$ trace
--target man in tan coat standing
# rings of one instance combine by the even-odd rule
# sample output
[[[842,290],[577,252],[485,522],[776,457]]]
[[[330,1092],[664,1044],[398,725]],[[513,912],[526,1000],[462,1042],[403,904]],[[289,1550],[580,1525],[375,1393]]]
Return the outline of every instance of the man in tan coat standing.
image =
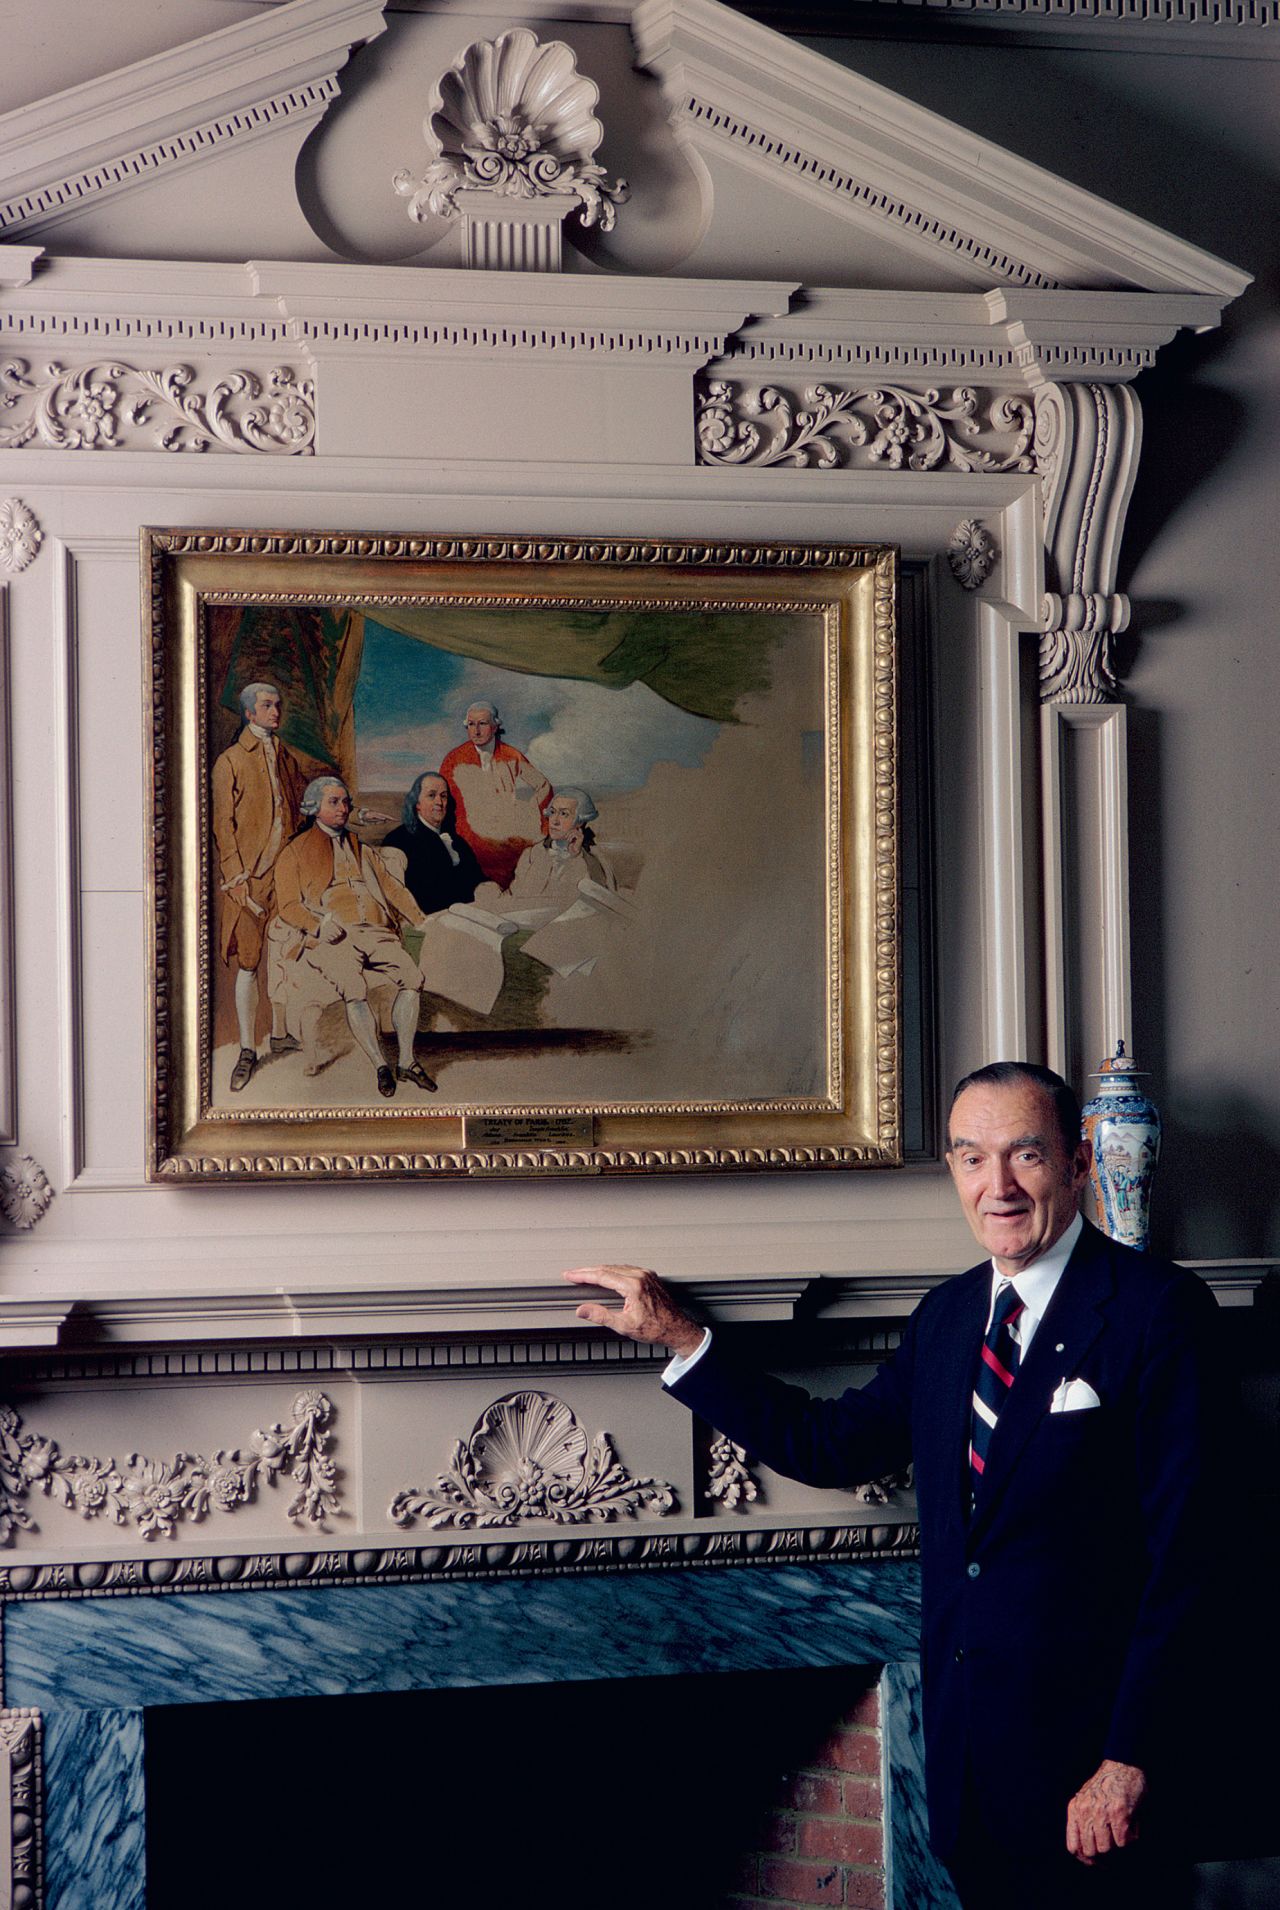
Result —
[[[235,968],[235,1003],[239,1035],[239,1054],[231,1074],[230,1089],[237,1092],[246,1088],[257,1062],[258,975],[266,948],[268,997],[272,1008],[271,1052],[295,1050],[300,1043],[287,1032],[279,956],[264,934],[275,908],[274,869],[279,852],[297,830],[304,778],[292,754],[277,740],[283,707],[279,689],[262,681],[248,684],[239,694],[243,725],[239,738],[215,760],[212,776],[213,824],[221,902],[219,943],[222,960]]]

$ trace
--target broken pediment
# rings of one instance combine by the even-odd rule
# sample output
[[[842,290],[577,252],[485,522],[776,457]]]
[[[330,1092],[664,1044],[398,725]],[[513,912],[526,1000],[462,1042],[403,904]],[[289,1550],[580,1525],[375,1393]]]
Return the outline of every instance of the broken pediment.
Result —
[[[573,83],[594,90],[603,169],[630,182],[616,222],[582,222],[582,200],[565,208],[562,270],[702,278],[761,277],[850,290],[949,292],[1096,290],[1236,295],[1247,280],[1232,268],[712,0],[642,0],[628,27],[613,4],[563,22],[538,7],[537,40],[565,46]],[[440,154],[429,130],[442,82],[478,42],[493,43],[529,15],[383,9],[373,0],[284,0],[200,38],[0,116],[0,241],[85,257],[325,260],[454,268],[468,260],[457,210],[420,198],[417,218],[395,178],[428,173]]]

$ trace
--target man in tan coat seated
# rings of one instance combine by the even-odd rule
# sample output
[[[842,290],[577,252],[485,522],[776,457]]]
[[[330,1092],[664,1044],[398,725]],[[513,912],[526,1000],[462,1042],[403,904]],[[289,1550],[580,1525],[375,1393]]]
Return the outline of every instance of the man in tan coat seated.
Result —
[[[379,1093],[393,1097],[398,1079],[432,1092],[437,1086],[413,1055],[423,976],[399,940],[399,920],[421,929],[428,920],[410,893],[392,873],[377,850],[355,841],[346,830],[353,802],[343,781],[326,775],[309,783],[301,801],[304,828],[281,852],[274,872],[279,919],[298,934],[286,951],[290,991],[299,1007],[308,1074],[317,1073],[320,1065],[315,1046],[321,1012],[333,1001],[341,998],[352,1034],[375,1068]],[[381,982],[397,985],[391,1019],[399,1047],[395,1071],[386,1063],[368,993]]]
[[[221,901],[218,943],[223,961],[234,966],[239,1052],[230,1080],[232,1092],[245,1089],[257,1063],[258,978],[264,950],[264,932],[274,909],[274,864],[298,825],[303,776],[291,752],[277,739],[283,708],[280,691],[270,683],[254,682],[239,693],[243,724],[239,738],[215,760],[212,775],[212,818]],[[267,943],[267,987],[272,1011],[271,1052],[277,1054],[297,1048],[299,1042],[286,1030],[283,977],[274,943]]]

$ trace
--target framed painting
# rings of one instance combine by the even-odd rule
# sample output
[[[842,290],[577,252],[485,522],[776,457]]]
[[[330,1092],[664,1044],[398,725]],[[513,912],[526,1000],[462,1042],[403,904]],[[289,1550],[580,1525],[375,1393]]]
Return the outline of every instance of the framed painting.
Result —
[[[148,906],[152,987],[149,1174],[171,1184],[307,1177],[661,1172],[876,1166],[900,1161],[896,553],[880,546],[309,535],[146,529],[146,692],[151,736]]]

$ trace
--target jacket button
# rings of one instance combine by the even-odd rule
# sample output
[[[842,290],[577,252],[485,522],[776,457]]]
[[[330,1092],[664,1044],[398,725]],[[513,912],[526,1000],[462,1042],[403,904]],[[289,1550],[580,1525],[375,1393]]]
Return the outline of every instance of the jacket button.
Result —
[[[955,1663],[960,1664],[964,1662],[965,1656],[965,1651],[963,1647],[955,1649],[954,1658]]]
[[[975,1579],[979,1577],[981,1572],[981,1565],[976,1561],[970,1563],[967,1567],[967,1574],[970,1579]]]

